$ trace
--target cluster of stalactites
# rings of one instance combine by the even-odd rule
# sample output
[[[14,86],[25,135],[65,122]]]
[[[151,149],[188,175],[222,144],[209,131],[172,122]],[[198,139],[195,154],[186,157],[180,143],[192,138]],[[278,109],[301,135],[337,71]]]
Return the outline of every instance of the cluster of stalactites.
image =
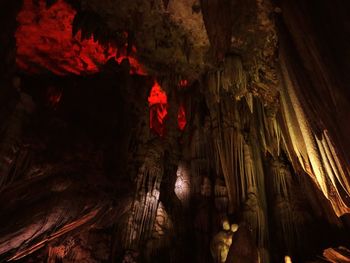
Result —
[[[218,174],[222,173],[225,179],[228,189],[240,185],[240,189],[229,189],[229,195],[231,206],[231,212],[239,205],[240,199],[246,199],[248,188],[255,189],[258,183],[252,167],[251,167],[253,155],[252,142],[257,138],[251,138],[249,130],[252,128],[251,121],[253,110],[253,95],[248,91],[247,77],[242,65],[241,59],[235,56],[226,58],[222,69],[208,76],[208,83],[209,95],[206,100],[209,106],[211,123],[214,132],[213,137],[216,156],[216,169]],[[239,178],[241,173],[248,176]]]
[[[214,155],[216,164],[216,174],[224,177],[229,200],[228,213],[237,212],[239,208],[243,207],[242,215],[245,221],[252,229],[253,236],[258,244],[261,260],[265,262],[269,256],[265,252],[267,237],[267,212],[265,185],[269,185],[273,201],[273,213],[279,228],[283,234],[282,240],[288,252],[293,249],[303,230],[299,228],[309,219],[308,215],[302,212],[294,195],[298,190],[292,179],[294,174],[285,162],[291,162],[294,171],[300,171],[300,167],[310,176],[330,201],[336,213],[341,215],[349,211],[342,197],[340,191],[348,193],[349,185],[347,178],[348,171],[342,165],[327,131],[323,132],[321,137],[317,137],[311,129],[300,102],[293,87],[296,83],[287,68],[286,62],[282,59],[281,105],[272,105],[264,106],[258,97],[253,98],[242,63],[238,57],[231,57],[225,59],[222,69],[208,75],[207,80],[208,89],[207,103],[209,107],[212,130]],[[263,170],[263,161],[269,160],[268,171]],[[269,172],[269,178],[265,176],[264,172]]]
[[[253,98],[252,93],[248,91],[247,79],[247,75],[244,70],[241,59],[236,56],[230,56],[225,58],[222,68],[213,72],[208,75],[208,86],[211,96],[213,96],[213,100],[219,104],[221,98],[221,94],[226,93],[233,97],[237,100],[240,100],[243,96],[246,100],[250,110],[253,111]]]
[[[266,201],[264,187],[264,172],[261,158],[260,143],[257,136],[258,130],[255,124],[254,101],[253,97],[248,87],[247,77],[240,58],[234,56],[225,58],[222,70],[209,74],[207,78],[208,91],[207,102],[210,113],[211,124],[213,129],[213,140],[217,175],[223,175],[227,189],[229,201],[228,213],[238,212],[238,209],[243,206],[243,218],[248,223],[252,230],[252,235],[258,245],[260,253],[260,257],[262,261],[266,261],[268,257],[266,252],[267,236]]]
[[[330,201],[336,214],[339,216],[350,212],[350,209],[344,200],[342,192],[348,195],[350,190],[349,173],[347,166],[343,165],[337,153],[331,138],[326,130],[322,131],[321,136],[317,136],[311,127],[310,122],[302,106],[302,98],[297,94],[296,89],[298,83],[294,72],[285,57],[283,50],[282,48],[280,53],[281,69],[281,73],[283,80],[281,87],[281,101],[284,120],[282,125],[286,125],[284,137],[284,142],[290,142],[286,144],[286,149],[288,150],[289,158],[294,161],[294,167],[301,166],[304,171],[308,174],[323,193],[326,198]]]
[[[336,151],[334,144],[327,130],[324,130],[317,136],[303,107],[303,99],[297,91],[300,89],[296,74],[286,58],[283,47],[280,51],[281,82],[280,87],[280,105],[266,107],[260,103],[254,103],[254,108],[257,120],[257,130],[262,152],[271,157],[270,163],[268,164],[271,182],[270,187],[270,194],[274,196],[274,216],[277,220],[278,226],[282,231],[287,249],[292,248],[300,237],[302,231],[300,220],[308,220],[308,216],[299,211],[293,195],[296,190],[292,183],[292,177],[308,175],[331,203],[335,213],[339,216],[349,212],[349,208],[344,199],[344,195],[348,195],[350,187],[348,179],[349,172]],[[289,166],[284,163],[284,152],[294,171],[291,171]]]

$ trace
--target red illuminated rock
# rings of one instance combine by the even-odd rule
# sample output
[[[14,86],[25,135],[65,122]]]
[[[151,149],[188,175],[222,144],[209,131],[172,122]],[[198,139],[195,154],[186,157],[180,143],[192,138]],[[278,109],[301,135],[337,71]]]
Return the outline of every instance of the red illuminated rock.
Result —
[[[186,126],[187,120],[186,121],[186,116],[185,107],[182,105],[181,104],[178,110],[178,126],[180,130],[184,130]]]
[[[76,11],[69,5],[62,0],[58,1],[48,9],[44,1],[39,1],[38,6],[31,0],[24,0],[22,9],[18,15],[17,19],[19,26],[16,33],[17,51],[17,65],[20,69],[30,73],[41,73],[49,71],[58,75],[75,74],[80,75],[85,74],[89,74],[98,72],[100,67],[106,63],[108,59],[117,56],[117,48],[112,45],[103,46],[94,40],[93,35],[88,39],[81,40],[81,34],[80,30],[74,37],[72,33],[72,24]],[[131,65],[131,73],[146,75],[142,67],[134,57],[130,57],[129,61]],[[120,63],[122,59],[126,58],[125,53],[120,51],[117,60]],[[137,51],[134,47],[132,51]]]
[[[168,104],[167,97],[166,93],[162,90],[159,84],[155,81],[150,93],[150,95],[148,98],[149,105],[150,109],[150,128],[158,134],[158,135],[163,136],[164,134],[165,123],[164,123],[168,113],[167,108],[168,110]]]

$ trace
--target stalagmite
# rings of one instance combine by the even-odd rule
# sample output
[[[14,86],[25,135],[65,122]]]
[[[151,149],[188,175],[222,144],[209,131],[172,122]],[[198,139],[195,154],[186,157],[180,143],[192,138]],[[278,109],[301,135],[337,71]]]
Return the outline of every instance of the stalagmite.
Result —
[[[177,174],[177,179],[175,183],[175,187],[174,191],[177,196],[181,201],[184,206],[188,206],[190,200],[191,186],[190,181],[189,170],[185,163],[184,162],[180,162],[178,167]]]
[[[223,221],[222,225],[222,229],[220,232],[215,235],[211,243],[210,249],[215,263],[225,263],[228,255],[234,234],[234,232],[236,232],[238,228],[235,227],[238,225],[232,225],[232,229],[227,219]]]
[[[148,238],[151,234],[158,206],[160,185],[163,174],[162,158],[162,154],[150,149],[144,163],[140,169],[137,179],[137,187],[134,200],[125,235],[124,246],[128,249],[137,249],[140,243]]]

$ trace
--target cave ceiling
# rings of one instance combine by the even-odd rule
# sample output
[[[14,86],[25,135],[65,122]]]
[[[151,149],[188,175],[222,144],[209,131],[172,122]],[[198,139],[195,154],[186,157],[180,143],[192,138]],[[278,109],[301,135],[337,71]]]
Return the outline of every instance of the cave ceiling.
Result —
[[[277,38],[273,22],[269,17],[274,8],[261,1],[230,1],[229,8],[225,8],[226,1],[189,1],[185,0],[177,1],[87,1],[54,1],[49,4],[42,1],[25,0],[24,5],[17,18],[19,25],[16,33],[17,45],[17,65],[25,71],[39,73],[48,71],[59,75],[76,74],[89,74],[98,72],[108,59],[116,58],[119,63],[128,56],[133,73],[157,76],[177,75],[192,82],[208,71],[222,70],[225,61],[224,53],[241,57],[245,68],[249,69],[250,90],[255,94],[261,96],[268,103],[274,103],[277,98],[276,54]]]

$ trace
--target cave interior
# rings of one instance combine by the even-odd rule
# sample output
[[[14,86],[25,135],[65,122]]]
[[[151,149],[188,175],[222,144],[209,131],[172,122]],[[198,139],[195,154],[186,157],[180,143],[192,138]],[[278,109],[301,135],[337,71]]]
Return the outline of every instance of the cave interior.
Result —
[[[2,0],[0,7],[0,262],[47,263],[88,263],[109,262],[114,263],[253,263],[350,262],[350,50],[350,0],[20,0],[16,1]]]

